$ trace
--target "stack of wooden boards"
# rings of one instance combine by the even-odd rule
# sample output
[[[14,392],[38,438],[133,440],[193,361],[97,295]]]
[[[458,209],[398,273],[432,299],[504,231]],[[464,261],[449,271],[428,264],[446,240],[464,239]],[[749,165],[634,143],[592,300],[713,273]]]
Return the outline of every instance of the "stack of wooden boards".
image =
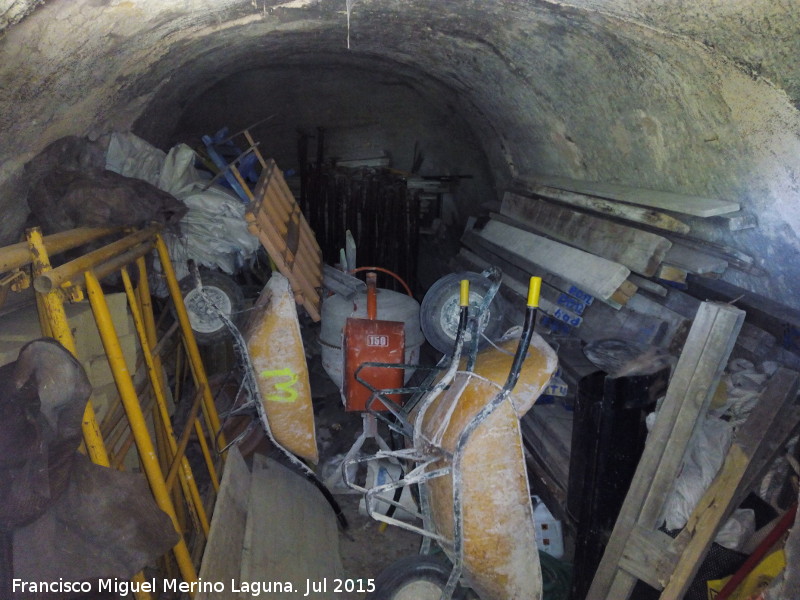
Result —
[[[669,298],[671,290],[686,290],[690,276],[716,279],[730,267],[751,273],[757,272],[753,258],[735,249],[691,236],[693,231],[705,232],[715,227],[736,230],[755,226],[754,220],[739,212],[739,205],[734,202],[557,178],[519,179],[513,186],[522,193],[506,192],[499,209],[480,230],[470,225],[463,237],[458,266],[479,271],[491,263],[503,269],[505,289],[524,296],[524,283],[531,274],[543,276],[542,325],[554,333],[575,333],[585,341],[610,337],[622,337],[640,343],[680,347],[694,313],[687,311],[682,299]]]

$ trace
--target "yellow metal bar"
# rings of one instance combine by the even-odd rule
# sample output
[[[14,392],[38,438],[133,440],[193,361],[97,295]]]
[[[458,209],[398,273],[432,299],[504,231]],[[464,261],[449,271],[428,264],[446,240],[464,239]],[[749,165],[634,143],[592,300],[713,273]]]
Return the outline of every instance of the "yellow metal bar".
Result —
[[[144,257],[139,257],[136,262],[138,273],[138,277],[137,290],[141,309],[144,320],[145,328],[149,345],[151,349],[155,348],[158,342],[157,335],[157,327],[155,321],[153,310],[151,293],[149,287],[148,274]],[[160,361],[160,357],[154,356],[157,365]]]
[[[61,297],[56,291],[41,296],[52,336],[77,358],[77,351],[74,338],[69,326]],[[82,423],[82,430],[87,451],[89,456],[94,463],[104,466],[110,466],[109,458],[99,428],[92,402],[88,401],[86,406]],[[27,238],[31,253],[34,273],[45,273],[52,269],[39,227],[27,230]]]
[[[79,246],[104,236],[109,235],[120,230],[120,228],[79,228],[46,236],[41,239],[49,257],[65,251]],[[32,258],[28,242],[20,242],[0,249],[0,274],[32,263]]]
[[[205,435],[202,425],[199,419],[195,419],[194,424],[196,434],[211,478],[212,486],[217,493],[220,485],[213,460]]]
[[[160,226],[153,225],[143,230],[133,233],[121,239],[66,263],[39,276],[34,279],[34,288],[41,293],[46,293],[61,286],[65,283],[80,276],[84,272],[108,261],[150,239],[160,230]]]
[[[98,281],[91,271],[86,271],[85,282],[88,296],[118,391],[126,411],[138,450],[140,459],[155,499],[160,508],[170,516],[175,530],[179,535],[179,542],[172,548],[182,576],[186,582],[192,583],[197,581],[197,575],[186,542],[181,534],[174,507],[164,481],[164,477],[131,379],[109,309]]]
[[[186,425],[177,444],[175,455],[168,469],[168,473],[166,479],[166,484],[168,489],[172,489],[175,479],[179,472],[179,467],[181,462],[177,457],[183,457],[192,431],[192,426],[197,418],[198,413],[202,397],[202,394],[198,393],[191,406]]]
[[[203,413],[218,447],[224,447],[226,443],[212,395],[208,384],[208,380],[186,310],[181,291],[172,266],[167,248],[161,236],[156,234],[156,247],[169,290],[176,310],[183,335],[187,353],[198,388],[204,387]]]
[[[157,370],[145,329],[145,325],[140,311],[134,289],[126,268],[120,271],[130,307],[131,313],[138,336],[154,395],[159,416],[164,429],[167,445],[173,460],[178,461],[182,468],[178,472],[185,497],[193,504],[205,536],[209,535],[209,522],[188,460],[183,453],[184,449],[179,453],[173,429],[171,424],[160,374]],[[191,425],[191,421],[186,424],[187,430]],[[172,486],[167,485],[167,490]]]
[[[44,309],[46,324],[44,328],[71,353],[77,358],[77,351],[75,341],[68,323],[62,299],[56,291],[42,295],[37,294],[37,304],[40,310]],[[102,438],[91,399],[87,404],[83,415],[82,428],[85,446],[90,459],[96,464],[110,468],[110,460]],[[32,228],[26,233],[34,276],[51,270],[48,252],[39,228]],[[115,230],[95,230],[91,233],[84,231],[74,238],[63,236],[58,244],[49,246],[56,252],[68,249],[114,231]],[[141,591],[134,594],[136,600],[152,600],[151,593]],[[132,577],[135,582],[145,582],[144,574],[140,572]]]
[[[39,319],[41,332],[44,337],[53,337],[48,318],[45,304],[43,299],[40,294],[35,294],[35,296],[37,307],[37,312]]]
[[[157,338],[157,328],[152,307],[152,302],[147,275],[145,259],[141,258],[137,260],[138,274],[138,293],[148,339],[159,375],[162,374],[160,354],[156,349],[159,345]],[[214,461],[207,443],[199,420],[195,420],[195,428],[211,481],[215,491],[219,491],[219,480]],[[177,345],[176,358],[176,391],[173,398],[177,403],[180,399],[180,368],[183,345],[179,341]],[[166,391],[166,381],[163,381],[164,388]],[[170,334],[165,334],[165,339]]]

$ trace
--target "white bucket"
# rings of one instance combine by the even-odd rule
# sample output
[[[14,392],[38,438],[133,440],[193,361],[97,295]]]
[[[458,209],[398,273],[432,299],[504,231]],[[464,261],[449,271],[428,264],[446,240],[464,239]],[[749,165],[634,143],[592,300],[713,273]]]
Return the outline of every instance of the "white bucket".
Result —
[[[532,496],[537,546],[540,550],[556,558],[562,558],[564,554],[564,547],[562,525],[560,521],[555,518],[547,507],[538,496]]]

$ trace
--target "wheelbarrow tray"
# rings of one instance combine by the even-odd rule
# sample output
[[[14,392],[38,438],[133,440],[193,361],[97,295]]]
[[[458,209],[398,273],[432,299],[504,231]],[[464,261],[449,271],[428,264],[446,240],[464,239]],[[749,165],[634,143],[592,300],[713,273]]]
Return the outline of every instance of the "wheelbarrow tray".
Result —
[[[316,464],[318,459],[311,391],[307,364],[298,320],[295,298],[286,277],[278,273],[273,273],[254,307],[246,329],[245,335],[258,386],[271,431],[276,440],[289,451]]]
[[[462,508],[463,576],[483,600],[541,599],[542,582],[519,419],[533,404],[549,381],[557,365],[556,355],[539,335],[534,335],[515,393],[485,418],[467,439],[461,451],[461,467],[454,476],[460,479],[459,497]],[[482,352],[474,373],[458,372],[447,390],[427,406],[420,409],[421,429],[424,438],[443,450],[446,456],[452,456],[465,426],[500,392],[513,357],[494,349]],[[453,540],[455,519],[453,474],[430,480],[426,485],[433,525],[437,533]],[[429,466],[429,470],[450,466],[451,458],[445,458]],[[517,341],[510,341],[504,349],[513,352]],[[455,561],[452,548],[445,547],[445,552]]]

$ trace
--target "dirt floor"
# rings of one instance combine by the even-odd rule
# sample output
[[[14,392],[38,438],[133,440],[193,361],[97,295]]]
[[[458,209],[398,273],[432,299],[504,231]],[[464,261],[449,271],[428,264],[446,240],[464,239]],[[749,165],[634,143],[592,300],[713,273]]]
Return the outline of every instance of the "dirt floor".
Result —
[[[382,570],[397,560],[418,553],[422,539],[420,535],[392,526],[382,527],[380,523],[358,510],[361,495],[350,493],[334,493],[349,523],[349,530],[340,534],[340,551],[345,577],[357,580],[375,579]],[[315,401],[321,464],[326,474],[350,448],[362,430],[362,419],[360,413],[345,413],[337,390]],[[368,594],[355,591],[337,596],[345,600],[363,600]],[[365,446],[366,452],[378,449],[369,441]]]

